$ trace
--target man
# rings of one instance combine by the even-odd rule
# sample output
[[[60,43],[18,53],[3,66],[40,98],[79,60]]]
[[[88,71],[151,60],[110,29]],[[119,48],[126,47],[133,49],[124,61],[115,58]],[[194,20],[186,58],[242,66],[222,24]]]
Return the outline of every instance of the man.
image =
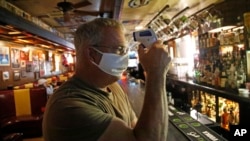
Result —
[[[120,78],[122,74],[126,69],[128,64],[128,48],[126,45],[125,32],[122,25],[118,22],[111,19],[99,18],[89,22],[85,23],[77,29],[75,34],[76,62],[76,68],[75,75],[62,85],[57,90],[49,100],[47,104],[43,122],[43,131],[45,141],[132,141],[164,141],[167,139],[168,127],[168,114],[165,84],[167,69],[170,60],[166,51],[160,41],[155,42],[150,49],[144,49],[140,46],[138,50],[140,62],[143,66],[147,76],[146,80],[144,105],[140,117],[137,119],[129,103],[127,96],[122,90],[117,82]]]
[[[55,91],[59,86],[58,85],[58,77],[57,76],[53,76],[51,79],[51,84],[53,87]]]
[[[54,90],[53,86],[50,84],[49,84],[47,80],[42,78],[43,79],[39,79],[38,82],[37,81],[39,87],[44,87],[46,89],[47,97],[48,98],[53,94]]]

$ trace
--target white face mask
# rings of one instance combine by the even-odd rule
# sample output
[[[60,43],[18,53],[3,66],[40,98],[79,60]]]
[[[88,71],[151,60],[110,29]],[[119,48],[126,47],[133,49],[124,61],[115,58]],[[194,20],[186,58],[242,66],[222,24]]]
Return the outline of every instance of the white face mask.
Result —
[[[99,68],[104,72],[113,76],[120,77],[121,77],[122,73],[127,69],[128,65],[128,53],[124,55],[119,55],[112,53],[104,53],[95,48],[92,48],[95,50],[101,54],[102,54],[102,57],[99,63],[99,65],[92,61],[94,65],[95,65]]]

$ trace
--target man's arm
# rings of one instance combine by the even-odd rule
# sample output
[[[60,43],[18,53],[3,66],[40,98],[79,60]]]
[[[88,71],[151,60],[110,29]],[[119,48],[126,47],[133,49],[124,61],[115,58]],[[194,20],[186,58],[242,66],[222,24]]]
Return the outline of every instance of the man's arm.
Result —
[[[145,70],[147,74],[146,79],[145,94],[144,103],[142,109],[141,115],[139,116],[138,121],[134,129],[129,128],[121,119],[113,118],[110,124],[102,135],[99,139],[99,141],[118,141],[116,140],[123,141],[163,141],[167,140],[168,126],[168,105],[166,95],[166,78],[165,78],[167,71],[167,67],[170,61],[167,53],[161,44],[158,41],[150,50],[146,51],[139,49],[139,56]]]
[[[140,117],[136,126],[134,130],[136,138],[139,138],[139,140],[148,141],[146,140],[152,141],[150,140],[159,141],[163,141],[167,139],[168,119],[168,113],[167,102],[165,84],[166,78],[160,74],[155,73],[151,75],[147,73],[146,82],[146,86],[144,102],[143,108]]]

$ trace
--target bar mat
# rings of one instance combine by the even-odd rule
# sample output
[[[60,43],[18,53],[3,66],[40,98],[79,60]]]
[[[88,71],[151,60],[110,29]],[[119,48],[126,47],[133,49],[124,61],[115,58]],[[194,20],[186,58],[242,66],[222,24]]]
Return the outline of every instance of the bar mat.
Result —
[[[191,141],[206,141],[205,137],[204,137],[198,132],[193,129],[190,125],[185,122],[186,121],[182,119],[175,115],[171,116],[169,116],[170,122],[180,131]]]
[[[214,132],[214,131],[200,123],[201,122],[195,121],[191,122],[188,123],[188,124],[197,131],[198,131],[208,138],[212,141],[225,141],[227,140],[218,134]]]
[[[168,109],[174,114],[171,116],[169,116],[169,119],[172,124],[185,135],[191,141],[227,141],[226,139],[219,135],[215,132],[201,123],[194,119],[186,113],[172,107]]]
[[[178,124],[173,124],[184,134],[185,134],[190,141],[207,141],[205,137],[200,134],[200,133],[196,131],[189,125],[185,123],[176,123]]]

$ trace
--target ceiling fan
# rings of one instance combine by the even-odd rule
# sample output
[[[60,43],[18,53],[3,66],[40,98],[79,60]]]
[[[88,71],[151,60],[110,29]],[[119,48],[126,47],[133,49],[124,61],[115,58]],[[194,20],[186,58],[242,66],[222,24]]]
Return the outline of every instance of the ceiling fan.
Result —
[[[84,15],[98,16],[101,13],[98,11],[87,11],[77,10],[75,9],[83,7],[93,4],[87,0],[84,0],[80,2],[74,4],[65,0],[62,2],[57,3],[57,8],[61,11],[63,12],[64,21],[69,21],[71,17],[70,18],[70,14],[69,12],[71,11],[75,13],[75,14]]]

